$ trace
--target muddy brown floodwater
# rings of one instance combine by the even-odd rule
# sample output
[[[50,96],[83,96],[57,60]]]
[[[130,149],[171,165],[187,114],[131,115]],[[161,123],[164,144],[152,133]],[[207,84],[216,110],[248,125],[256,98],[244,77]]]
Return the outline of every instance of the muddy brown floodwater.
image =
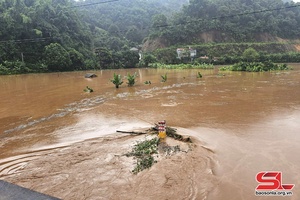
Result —
[[[293,64],[294,70],[289,71],[256,73],[234,72],[220,72],[217,68],[213,70],[180,70],[140,69],[95,71],[98,77],[93,79],[84,79],[84,72],[0,76],[0,179],[63,199],[231,199],[300,199],[300,110],[300,64]],[[150,169],[135,175],[131,173],[135,160],[122,155],[130,150],[137,140],[145,139],[145,136],[133,136],[115,133],[116,130],[132,130],[150,127],[156,122],[164,118],[171,127],[177,127],[180,133],[192,136],[194,143],[191,151],[179,153],[160,160]],[[295,184],[291,196],[256,196],[255,189],[259,184],[256,180],[256,174],[265,171],[275,171],[282,172],[282,184]],[[114,72],[125,75],[129,72],[137,72],[138,78],[136,85],[130,88],[124,83],[118,90],[109,82]],[[168,79],[166,83],[160,83],[160,75],[167,73]],[[87,86],[94,88],[94,93],[84,93],[83,89]],[[199,71],[204,75],[202,79],[195,78]],[[153,84],[145,86],[144,81],[150,80]]]

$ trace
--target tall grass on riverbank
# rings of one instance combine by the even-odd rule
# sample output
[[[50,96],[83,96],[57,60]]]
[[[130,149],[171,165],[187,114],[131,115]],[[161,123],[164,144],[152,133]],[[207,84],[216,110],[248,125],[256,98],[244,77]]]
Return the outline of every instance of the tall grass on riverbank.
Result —
[[[207,64],[203,63],[203,64],[198,63],[188,64],[166,64],[158,63],[154,63],[149,65],[151,68],[166,69],[214,69],[214,65],[212,64]]]
[[[221,67],[220,70],[223,71],[238,71],[257,72],[270,71],[283,70],[287,70],[292,69],[286,65],[288,64],[277,64],[270,62],[240,62],[231,66]]]

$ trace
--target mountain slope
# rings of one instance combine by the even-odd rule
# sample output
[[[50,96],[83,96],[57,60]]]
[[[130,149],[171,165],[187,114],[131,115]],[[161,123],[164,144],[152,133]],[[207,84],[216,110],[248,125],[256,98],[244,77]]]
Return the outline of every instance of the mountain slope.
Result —
[[[288,39],[296,39],[300,37],[300,4],[296,4],[293,2],[289,2],[285,3],[280,0],[196,0],[191,0],[189,4],[183,8],[181,12],[168,20],[169,22],[163,30],[159,27],[150,34],[150,39],[161,37],[167,39],[169,45],[194,43],[203,42],[201,35],[209,33],[215,33],[211,42],[252,42],[259,41],[262,35],[269,35],[272,37],[278,37]]]

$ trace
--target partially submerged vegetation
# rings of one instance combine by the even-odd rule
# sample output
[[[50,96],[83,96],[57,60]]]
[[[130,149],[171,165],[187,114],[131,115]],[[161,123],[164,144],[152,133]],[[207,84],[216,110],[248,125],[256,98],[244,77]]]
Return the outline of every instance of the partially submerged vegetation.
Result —
[[[88,86],[86,86],[86,89],[85,87],[84,92],[90,93],[94,92],[94,90]]]
[[[153,154],[157,154],[158,152],[158,150],[159,138],[154,138],[152,139],[143,141],[136,144],[132,150],[132,151],[124,155],[128,156],[132,156],[136,158],[137,160],[136,167],[131,171],[135,174],[137,174],[139,172],[151,167],[156,161],[154,159]]]
[[[109,80],[116,86],[114,87],[119,88],[119,86],[123,84],[123,82],[120,74],[118,74],[118,75],[114,73],[113,79]]]
[[[251,60],[256,60],[255,58],[257,51],[256,53],[253,49],[249,49],[245,52],[245,54],[247,53],[248,61],[241,61],[237,63],[230,66],[224,66],[219,68],[220,71],[235,71],[258,72],[270,71],[283,70],[288,70],[293,69],[286,64],[277,64],[270,61],[259,62],[255,61],[249,61]],[[151,66],[155,66],[162,69],[192,69],[196,66],[197,66],[202,69],[212,69],[215,67],[211,64],[196,64],[198,65],[190,64],[167,65],[161,64],[156,63]],[[128,81],[127,84],[130,88],[132,85],[133,87],[136,82],[136,77],[137,77],[136,73],[132,74],[132,76],[129,72],[126,77]],[[114,73],[114,77],[111,81],[115,86],[117,89],[123,82],[121,76]],[[161,82],[167,82],[168,78],[168,76],[166,72],[164,75],[160,75],[161,79]],[[199,79],[203,77],[203,76],[199,70],[195,76]],[[146,80],[143,84],[150,85],[151,81]],[[226,76],[223,74],[218,74],[218,76]]]
[[[166,82],[167,80],[167,74],[163,75],[161,75],[162,80],[160,81],[162,82]]]
[[[167,156],[171,155],[178,152],[182,151],[179,145],[174,146],[170,146],[157,137],[153,137],[155,138],[145,140],[137,143],[130,152],[126,153],[125,156],[130,157],[134,157],[136,160],[137,158],[136,165],[132,171],[135,175],[136,174],[146,169],[150,168],[152,165],[158,161],[154,159],[155,154],[158,157],[159,152],[162,150],[162,154],[163,153]],[[166,127],[166,130],[167,136],[176,140],[187,143],[192,143],[190,137],[185,137],[179,134],[178,134],[176,129],[170,127]],[[154,125],[156,126],[151,128],[145,132],[134,132],[122,131],[118,131],[116,132],[128,133],[137,135],[146,134],[148,133],[152,135],[158,135],[158,125]]]
[[[202,76],[201,72],[198,72],[197,74],[197,78],[202,78]]]
[[[131,75],[132,74],[128,73],[126,79],[127,77],[127,82],[128,80],[127,84],[129,87],[133,86],[135,84],[136,80],[135,80],[137,76],[137,74],[135,73]]]
[[[209,64],[203,63],[202,64],[195,62],[197,63],[185,64],[169,64],[155,63],[148,65],[153,68],[166,69],[214,69],[214,65],[213,64]]]
[[[240,62],[231,66],[223,67],[220,68],[221,71],[227,71],[225,70],[232,71],[240,71],[255,72],[259,72],[277,70],[286,70],[291,69],[286,65],[288,64],[277,64],[270,62]]]

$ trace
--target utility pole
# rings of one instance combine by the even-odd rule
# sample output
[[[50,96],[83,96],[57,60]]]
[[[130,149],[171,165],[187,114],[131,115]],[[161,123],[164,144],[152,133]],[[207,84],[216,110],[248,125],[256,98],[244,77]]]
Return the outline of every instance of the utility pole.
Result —
[[[24,56],[22,51],[21,53],[21,59],[24,64]]]

